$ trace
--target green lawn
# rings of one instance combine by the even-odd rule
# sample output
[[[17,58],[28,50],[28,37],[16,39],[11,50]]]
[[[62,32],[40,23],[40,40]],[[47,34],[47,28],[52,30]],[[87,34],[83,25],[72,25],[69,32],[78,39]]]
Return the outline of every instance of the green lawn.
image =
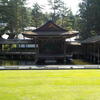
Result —
[[[14,70],[10,71],[10,70],[8,71],[0,71],[0,100],[100,100],[100,70]]]

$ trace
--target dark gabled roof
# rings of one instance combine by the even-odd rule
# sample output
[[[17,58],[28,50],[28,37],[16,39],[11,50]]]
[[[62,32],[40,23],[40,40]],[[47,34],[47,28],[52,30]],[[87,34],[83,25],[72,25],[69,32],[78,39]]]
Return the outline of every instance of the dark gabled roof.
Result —
[[[69,31],[62,28],[51,21],[48,21],[47,23],[42,26],[41,27],[29,32],[24,32],[23,35],[27,37],[31,38],[35,36],[68,36],[69,37],[76,36],[78,33],[69,32]]]
[[[36,29],[31,32],[53,32],[51,31],[56,32],[65,32],[69,30],[66,30],[57,25],[52,21],[48,21],[48,22],[39,28]]]
[[[85,40],[84,40],[80,42],[84,44],[93,43],[99,43],[100,41],[100,35],[96,35],[98,36],[93,36],[89,38],[88,38]]]

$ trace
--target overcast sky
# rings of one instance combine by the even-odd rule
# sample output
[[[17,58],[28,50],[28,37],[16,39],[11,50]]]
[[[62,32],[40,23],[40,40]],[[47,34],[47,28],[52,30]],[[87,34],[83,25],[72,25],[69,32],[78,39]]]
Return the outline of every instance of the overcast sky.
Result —
[[[76,14],[79,8],[78,6],[79,4],[82,0],[63,0],[66,4],[68,8],[72,8],[70,9],[72,10],[74,14]],[[28,2],[28,7],[32,7],[33,3],[36,2],[40,4],[41,6],[45,6],[45,9],[42,11],[47,12],[49,11],[48,2],[47,1],[49,0],[28,0],[27,4]]]

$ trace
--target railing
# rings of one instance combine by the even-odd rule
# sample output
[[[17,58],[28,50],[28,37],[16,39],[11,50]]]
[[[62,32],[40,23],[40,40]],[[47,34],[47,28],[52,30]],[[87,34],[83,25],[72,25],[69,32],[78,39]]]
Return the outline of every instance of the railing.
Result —
[[[33,52],[1,52],[0,55],[35,55],[37,53]]]
[[[36,42],[33,40],[26,40],[14,39],[6,39],[8,40],[4,39],[1,39],[0,42],[0,44],[25,44],[29,43],[32,44]]]

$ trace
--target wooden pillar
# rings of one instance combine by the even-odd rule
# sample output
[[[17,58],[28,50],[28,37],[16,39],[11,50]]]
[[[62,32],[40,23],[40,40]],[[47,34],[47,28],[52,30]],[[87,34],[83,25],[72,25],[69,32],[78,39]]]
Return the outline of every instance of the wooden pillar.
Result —
[[[100,48],[98,46],[98,65],[100,62]]]
[[[90,63],[91,61],[91,56],[92,58],[91,53],[91,45],[89,43],[87,46],[87,59]]]
[[[5,59],[5,43],[3,46],[3,56]]]
[[[82,53],[84,57],[84,59],[86,59],[85,48],[85,44],[83,44],[82,49]]]
[[[94,52],[93,48],[93,44],[89,44],[89,48],[88,53],[90,57],[90,60],[88,61],[93,62],[94,57],[93,56],[93,50]]]
[[[86,59],[90,61],[91,58],[89,48],[90,50],[90,45],[88,43],[86,46],[86,55],[85,53]]]
[[[66,64],[66,47],[65,36],[64,39],[64,64]]]
[[[37,42],[37,38],[35,37],[34,36],[35,42],[35,65],[38,59],[37,48],[37,44],[36,46]]]
[[[37,53],[37,57],[38,59],[39,51],[38,39],[36,39],[36,43]]]
[[[90,54],[90,62],[94,61],[93,60],[93,56],[90,52],[89,56]]]
[[[0,44],[0,50],[2,53],[2,44]]]
[[[85,60],[87,59],[86,54],[86,44],[83,44],[82,47],[82,54]]]
[[[20,52],[19,59],[22,60],[22,56],[21,52],[23,51],[19,51]],[[22,45],[24,44],[19,44],[20,48],[20,50],[21,50],[21,45]]]
[[[92,51],[91,44],[89,44],[88,54],[89,58],[89,61],[92,62],[92,57],[91,53]]]
[[[96,58],[95,51],[95,44],[93,44],[93,62],[94,64],[96,59],[95,56]]]

